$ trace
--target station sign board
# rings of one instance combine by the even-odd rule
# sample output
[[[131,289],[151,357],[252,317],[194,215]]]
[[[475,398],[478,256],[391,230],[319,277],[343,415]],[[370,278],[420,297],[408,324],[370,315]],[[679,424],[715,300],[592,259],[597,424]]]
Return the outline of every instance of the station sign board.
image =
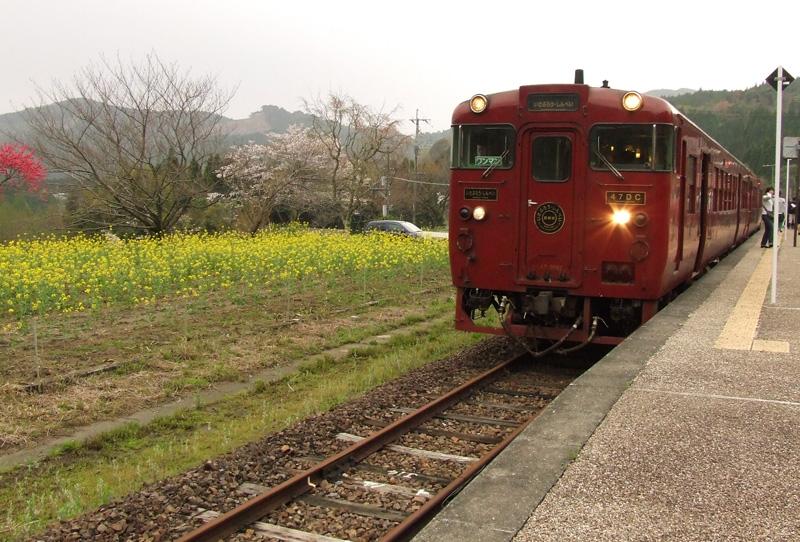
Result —
[[[800,137],[783,137],[782,148],[782,155],[784,159],[798,159],[798,145],[800,145]]]

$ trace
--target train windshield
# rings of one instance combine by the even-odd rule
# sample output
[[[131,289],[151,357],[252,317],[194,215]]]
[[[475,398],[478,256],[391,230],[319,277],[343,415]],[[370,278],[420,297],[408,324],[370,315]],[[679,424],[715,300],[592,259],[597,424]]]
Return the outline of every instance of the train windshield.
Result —
[[[485,169],[490,168],[507,169],[512,167],[514,162],[514,151],[515,131],[513,127],[508,125],[462,125],[452,127],[452,152],[451,167],[466,169]]]
[[[595,125],[590,132],[590,164],[593,169],[629,171],[672,171],[674,152],[674,126],[666,124],[637,124],[633,125]]]

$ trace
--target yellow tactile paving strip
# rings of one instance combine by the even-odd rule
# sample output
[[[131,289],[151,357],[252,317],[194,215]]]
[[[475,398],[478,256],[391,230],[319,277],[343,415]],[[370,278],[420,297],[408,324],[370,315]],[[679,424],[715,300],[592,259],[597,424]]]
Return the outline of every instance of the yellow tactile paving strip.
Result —
[[[767,250],[763,253],[759,262],[747,285],[743,291],[714,346],[719,349],[750,350],[790,353],[789,343],[782,341],[757,340],[755,337],[759,319],[766,292],[771,280],[771,251]]]

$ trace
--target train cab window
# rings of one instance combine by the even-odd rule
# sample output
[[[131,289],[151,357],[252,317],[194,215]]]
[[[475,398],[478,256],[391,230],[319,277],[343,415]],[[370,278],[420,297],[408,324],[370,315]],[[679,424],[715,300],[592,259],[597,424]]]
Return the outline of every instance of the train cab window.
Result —
[[[673,125],[659,124],[637,124],[633,125],[595,125],[590,132],[590,167],[599,170],[609,169],[607,162],[620,171],[673,171],[675,131]]]
[[[532,176],[539,182],[564,182],[568,180],[571,174],[572,156],[572,145],[569,137],[559,136],[540,136],[533,139],[532,152]]]
[[[486,169],[490,167],[500,169],[510,169],[514,163],[515,130],[512,126],[504,125],[461,125],[452,127],[452,144],[451,167],[463,169]]]

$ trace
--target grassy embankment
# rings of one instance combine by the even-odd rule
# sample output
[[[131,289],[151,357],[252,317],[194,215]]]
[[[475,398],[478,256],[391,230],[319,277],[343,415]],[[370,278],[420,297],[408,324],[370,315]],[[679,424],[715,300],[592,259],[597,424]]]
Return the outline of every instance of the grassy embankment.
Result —
[[[0,538],[14,539],[35,532],[54,520],[72,517],[138,488],[147,483],[181,471],[205,459],[279,429],[311,413],[320,412],[433,359],[441,358],[479,339],[474,336],[453,332],[447,317],[452,312],[444,244],[403,246],[400,250],[433,251],[425,258],[395,261],[394,266],[366,268],[293,277],[271,283],[235,282],[195,295],[165,294],[132,307],[128,300],[103,301],[96,310],[52,312],[7,319],[1,349],[10,355],[2,368],[6,391],[0,399],[8,407],[28,401],[13,428],[3,427],[4,435],[22,435],[22,445],[48,432],[116,414],[137,405],[133,397],[150,389],[149,406],[226,380],[243,379],[257,370],[299,359],[329,348],[363,339],[412,322],[431,321],[430,329],[357,350],[340,362],[325,357],[277,384],[254,382],[249,391],[217,404],[164,418],[143,427],[131,425],[88,442],[64,446],[58,454],[33,467],[19,468],[0,475],[0,502],[6,503]],[[59,363],[78,368],[107,358],[109,351],[131,362],[108,373],[57,385],[41,394],[20,393],[12,384],[34,365],[57,371]],[[38,415],[38,428],[19,429],[32,423],[24,414]],[[278,324],[297,317],[301,322],[286,328]],[[38,347],[30,346],[35,321]],[[389,240],[406,244],[411,240]],[[60,416],[62,425],[52,422]]]

